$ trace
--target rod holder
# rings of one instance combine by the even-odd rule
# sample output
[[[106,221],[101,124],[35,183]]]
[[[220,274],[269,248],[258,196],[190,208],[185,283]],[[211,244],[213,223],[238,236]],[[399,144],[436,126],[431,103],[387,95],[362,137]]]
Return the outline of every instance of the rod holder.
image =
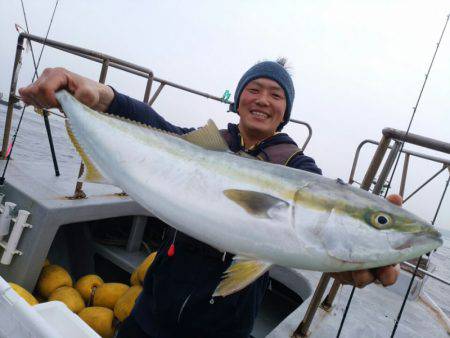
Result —
[[[10,230],[10,225],[12,217],[12,211],[13,213],[15,207],[17,205],[11,202],[5,202],[5,205],[3,209],[3,212],[0,217],[0,241],[2,240],[4,236],[8,235],[8,234]]]
[[[27,227],[32,227],[31,225],[26,223],[27,219],[31,212],[24,210],[19,210],[17,218],[14,226],[5,248],[5,250],[1,259],[0,263],[4,265],[9,265],[15,253],[21,255],[22,253],[16,249],[24,228]]]

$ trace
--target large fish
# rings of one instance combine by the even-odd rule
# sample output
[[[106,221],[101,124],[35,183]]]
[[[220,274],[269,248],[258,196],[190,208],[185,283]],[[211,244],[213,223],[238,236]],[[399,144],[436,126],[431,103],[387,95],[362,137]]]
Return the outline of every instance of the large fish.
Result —
[[[307,172],[231,154],[213,121],[196,131],[180,136],[157,130],[141,124],[95,111],[83,105],[64,90],[57,93],[56,97],[67,115],[66,125],[71,139],[84,161],[86,170],[84,176],[85,181],[113,184],[123,189],[135,200],[157,217],[179,230],[222,251],[230,252],[237,255],[214,294],[224,296],[239,290],[249,284],[275,264],[294,268],[333,272],[372,268],[386,265],[417,257],[442,245],[441,235],[431,225],[409,212],[367,192],[344,183]]]

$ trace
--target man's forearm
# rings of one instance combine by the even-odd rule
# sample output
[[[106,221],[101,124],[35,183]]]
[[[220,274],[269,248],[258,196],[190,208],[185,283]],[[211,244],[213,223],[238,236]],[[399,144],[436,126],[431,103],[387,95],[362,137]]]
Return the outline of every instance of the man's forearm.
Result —
[[[147,104],[141,101],[132,98],[126,95],[120,93],[107,87],[113,91],[113,98],[108,107],[106,112],[110,114],[119,116],[148,125],[155,128],[177,134],[185,134],[195,129],[193,128],[185,128],[179,127],[168,122],[151,107]]]

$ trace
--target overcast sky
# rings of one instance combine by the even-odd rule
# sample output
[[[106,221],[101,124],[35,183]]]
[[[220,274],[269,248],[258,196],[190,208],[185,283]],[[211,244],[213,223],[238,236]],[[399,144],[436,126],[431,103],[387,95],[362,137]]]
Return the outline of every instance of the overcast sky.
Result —
[[[219,96],[227,89],[233,93],[240,75],[257,61],[284,56],[288,58],[296,90],[292,117],[309,122],[313,129],[313,137],[305,152],[314,158],[327,177],[348,179],[356,146],[364,139],[380,140],[382,127],[390,127],[406,130],[426,72],[450,8],[450,1],[377,0],[329,1],[261,1],[251,0],[205,1],[60,0],[49,38],[106,53],[152,69],[156,76]],[[448,26],[410,132],[450,142],[450,27]],[[212,117],[220,127],[225,127],[227,122],[238,121],[223,104],[165,88],[154,106],[168,120],[181,126],[199,126]],[[0,91],[8,93],[17,37],[14,22],[25,27],[19,0],[0,0]],[[94,79],[98,78],[101,66],[46,47],[40,69],[61,65]],[[404,206],[431,220],[448,176],[448,171]],[[55,2],[44,0],[24,0],[31,32],[44,37]],[[107,83],[126,94],[142,99],[145,86],[145,80],[113,69],[108,75]],[[410,163],[407,193],[412,191],[440,168],[437,164],[414,159]],[[18,84],[27,85],[32,77],[31,54],[26,53]],[[437,223],[450,229],[450,191]],[[368,146],[364,150],[357,176],[360,181],[375,147]],[[305,128],[290,125],[285,130],[302,145],[305,136]],[[446,158],[450,155],[431,153]]]

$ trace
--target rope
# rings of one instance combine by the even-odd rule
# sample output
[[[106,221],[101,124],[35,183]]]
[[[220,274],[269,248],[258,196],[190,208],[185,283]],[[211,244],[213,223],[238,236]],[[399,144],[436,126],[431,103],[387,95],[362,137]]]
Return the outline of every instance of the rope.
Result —
[[[392,173],[388,181],[388,185],[385,192],[384,197],[386,197],[391,186],[391,183],[399,161],[405,142],[407,136],[409,132],[423,93],[426,84],[433,64],[436,56],[446,28],[450,17],[448,14],[446,21],[438,42],[423,83],[415,106],[406,131],[405,136],[401,144]],[[352,290],[343,315],[339,328],[337,335],[337,338],[339,338],[343,325],[346,319],[349,308],[352,301],[354,292],[355,290],[355,286],[353,286]],[[420,263],[420,258],[416,268],[416,269],[411,279],[410,283],[404,302],[406,302],[407,297],[409,294],[410,288],[415,277],[417,269]],[[396,328],[401,317],[401,313],[399,313],[398,321],[396,322],[391,338],[395,333]],[[404,305],[403,305],[401,311],[402,313]]]
[[[34,67],[34,74],[31,82],[33,83],[38,76],[38,69],[41,59],[52,24],[53,20],[59,0],[56,1],[54,8],[44,41],[41,50],[37,64],[36,62],[32,45],[30,41],[30,50],[31,50]],[[3,170],[2,175],[0,178],[0,185],[3,185],[5,181],[5,177],[6,171],[8,167],[12,152],[14,148],[15,143],[21,124],[24,114],[26,107],[24,104],[19,120],[16,130],[14,134],[12,142],[8,152],[5,166]],[[22,9],[26,27],[27,32],[29,35],[29,28],[25,9],[23,0],[21,0]]]

